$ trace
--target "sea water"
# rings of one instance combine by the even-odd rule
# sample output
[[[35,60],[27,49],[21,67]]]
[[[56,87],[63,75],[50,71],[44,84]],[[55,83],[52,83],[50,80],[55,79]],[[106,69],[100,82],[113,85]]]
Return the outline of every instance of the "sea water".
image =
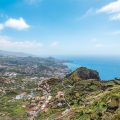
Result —
[[[79,67],[85,67],[96,70],[98,71],[100,76],[101,80],[110,80],[116,78],[120,78],[120,56],[119,58],[117,57],[77,57],[79,56],[75,57],[69,57],[71,56],[67,57],[62,57],[66,60],[68,61],[64,63],[73,71]]]

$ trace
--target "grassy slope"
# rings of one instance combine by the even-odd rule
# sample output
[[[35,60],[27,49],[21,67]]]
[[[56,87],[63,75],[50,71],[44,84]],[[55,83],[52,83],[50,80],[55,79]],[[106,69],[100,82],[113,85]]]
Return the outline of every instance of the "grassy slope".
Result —
[[[65,95],[65,98],[70,106],[70,110],[66,112],[64,111],[69,108],[67,107],[58,108],[60,107],[54,107],[54,103],[52,107],[49,107],[49,109],[47,113],[40,113],[40,115],[35,119],[38,120],[54,120],[52,119],[61,120],[120,120],[120,103],[116,104],[119,107],[116,109],[109,110],[109,107],[114,107],[114,103],[110,102],[114,97],[118,98],[120,102],[120,85],[116,83],[113,81],[109,81],[105,82],[96,80],[76,80],[66,79],[65,77],[64,81],[55,79],[53,79],[46,81],[49,85],[51,89],[51,95],[53,96],[52,101],[53,103],[54,101],[58,91],[63,91]],[[9,118],[11,120],[11,118],[17,120],[26,120],[27,118],[26,114],[25,109],[23,109],[21,105],[26,103],[25,102],[24,100],[20,100],[11,102],[8,101],[12,99],[12,98],[16,96],[16,93],[11,93],[11,92],[0,98],[0,110],[2,113],[6,113],[6,117],[9,116],[7,119]],[[0,116],[0,120],[5,119]],[[30,85],[27,85],[26,89],[30,88],[28,86]]]
[[[119,120],[120,118],[120,108],[119,106],[117,110],[113,110],[112,112],[107,111],[109,105],[113,103],[110,103],[112,98],[115,97],[119,98],[120,100],[120,85],[117,84],[112,81],[105,82],[93,80],[89,80],[77,81],[73,84],[69,83],[73,81],[66,79],[65,79],[63,83],[64,87],[63,92],[64,90],[66,100],[67,100],[71,107],[71,109],[67,112],[65,114],[61,114],[68,108],[58,109],[49,109],[49,112],[41,115],[36,119],[41,120],[50,120],[54,119],[59,120]],[[56,88],[54,85],[55,83],[57,86],[57,91],[58,90],[59,90],[59,85],[61,90],[61,88],[62,82],[59,81],[57,85],[57,83],[57,81],[52,83],[52,81],[49,83],[51,84],[53,89]],[[67,87],[70,85],[72,87]],[[56,92],[56,91],[54,91],[54,95]]]

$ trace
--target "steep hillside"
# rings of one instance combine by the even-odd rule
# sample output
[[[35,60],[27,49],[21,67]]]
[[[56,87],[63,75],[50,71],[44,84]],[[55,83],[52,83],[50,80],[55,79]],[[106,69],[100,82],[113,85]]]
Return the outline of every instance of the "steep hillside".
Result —
[[[98,72],[85,68],[78,68],[78,69],[69,75],[63,80],[62,81],[53,79],[49,80],[49,82],[46,82],[51,86],[52,92],[54,94],[52,102],[52,106],[49,109],[47,113],[40,114],[38,118],[37,119],[49,120],[53,119],[58,120],[120,120],[120,87],[119,82],[120,80],[100,81],[100,78]],[[61,103],[61,98],[56,98],[59,92],[63,93],[64,95],[63,101]],[[57,102],[54,101],[57,99]],[[86,77],[86,81],[85,79]]]
[[[41,81],[37,80],[38,81],[28,79],[18,78],[13,80],[12,78],[8,79],[2,78],[0,82],[1,87],[1,91],[0,92],[2,96],[0,98],[0,120],[13,120],[22,120],[26,119],[31,120],[82,120],[120,120],[120,79],[118,79],[107,81],[101,81],[99,75],[97,71],[85,68],[81,67],[83,68],[78,68],[77,70],[72,73],[68,75],[63,79],[52,78],[50,79]],[[19,97],[22,96],[21,98]]]

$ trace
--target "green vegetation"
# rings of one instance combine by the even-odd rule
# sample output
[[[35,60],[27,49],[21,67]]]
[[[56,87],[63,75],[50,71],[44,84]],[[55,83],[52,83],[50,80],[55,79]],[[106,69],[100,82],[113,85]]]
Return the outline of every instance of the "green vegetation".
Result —
[[[3,114],[4,113],[11,118],[15,118],[13,119],[19,118],[19,120],[21,119],[22,120],[26,120],[27,116],[26,115],[25,109],[22,108],[21,104],[25,103],[22,101],[13,101],[12,102],[11,97],[13,97],[13,94],[12,96],[10,95],[6,95],[4,96],[0,99],[0,110]],[[0,118],[1,120],[1,116]]]
[[[108,81],[101,81],[99,77],[99,75],[96,71],[81,67],[72,73],[68,75],[63,79],[53,78],[41,81],[37,78],[33,79],[32,80],[33,76],[29,77],[24,75],[17,76],[12,78],[8,76],[9,77],[3,76],[1,74],[0,83],[0,120],[26,120],[29,118],[35,118],[35,120],[54,120],[52,119],[59,120],[120,120],[120,79],[116,79]],[[34,111],[36,112],[35,116],[29,115],[30,111]],[[12,64],[16,64],[15,60]],[[37,113],[36,111],[39,111],[40,108],[40,112]],[[50,62],[49,60],[50,64],[52,64],[51,60]],[[16,96],[18,97],[16,100]]]

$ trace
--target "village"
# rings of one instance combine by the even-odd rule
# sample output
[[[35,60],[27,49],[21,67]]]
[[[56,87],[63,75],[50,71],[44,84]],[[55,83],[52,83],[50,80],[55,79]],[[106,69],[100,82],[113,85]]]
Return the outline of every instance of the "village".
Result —
[[[11,114],[15,114],[17,110],[15,109],[19,109],[22,113],[23,110],[23,115],[30,119],[28,120],[33,120],[38,116],[43,113],[48,113],[51,108],[55,109],[59,107],[62,108],[66,108],[64,107],[68,106],[64,96],[64,92],[60,90],[55,91],[54,96],[51,86],[46,82],[49,80],[53,78],[57,80],[62,80],[65,76],[66,74],[70,72],[69,68],[60,61],[52,58],[44,58],[46,59],[40,58],[36,58],[28,57],[24,58],[16,57],[3,57],[2,55],[0,63],[0,88],[1,100],[3,107],[6,111],[6,104],[11,105],[10,103],[14,104],[10,107],[10,110]],[[7,114],[0,112],[1,115],[5,116]],[[19,104],[19,107],[17,108],[13,105],[17,105],[15,104]]]
[[[48,109],[54,105],[54,101],[52,100],[53,96],[51,94],[50,86],[46,83],[44,82],[42,85],[42,81],[38,83],[38,87],[34,90],[40,91],[40,94],[42,91],[42,95],[40,96],[36,96],[32,93],[34,92],[32,92],[28,95],[24,92],[19,95],[17,95],[15,99],[17,100],[24,99],[27,101],[29,101],[28,104],[24,105],[26,104],[23,104],[22,107],[26,109],[27,117],[28,115],[29,120],[34,120],[34,118],[38,116],[41,113],[47,113]],[[65,94],[61,91],[58,91],[56,94],[55,98],[58,100],[56,104],[58,107],[62,107],[65,103],[66,104],[65,102],[63,103],[60,101],[65,101],[64,95]]]

